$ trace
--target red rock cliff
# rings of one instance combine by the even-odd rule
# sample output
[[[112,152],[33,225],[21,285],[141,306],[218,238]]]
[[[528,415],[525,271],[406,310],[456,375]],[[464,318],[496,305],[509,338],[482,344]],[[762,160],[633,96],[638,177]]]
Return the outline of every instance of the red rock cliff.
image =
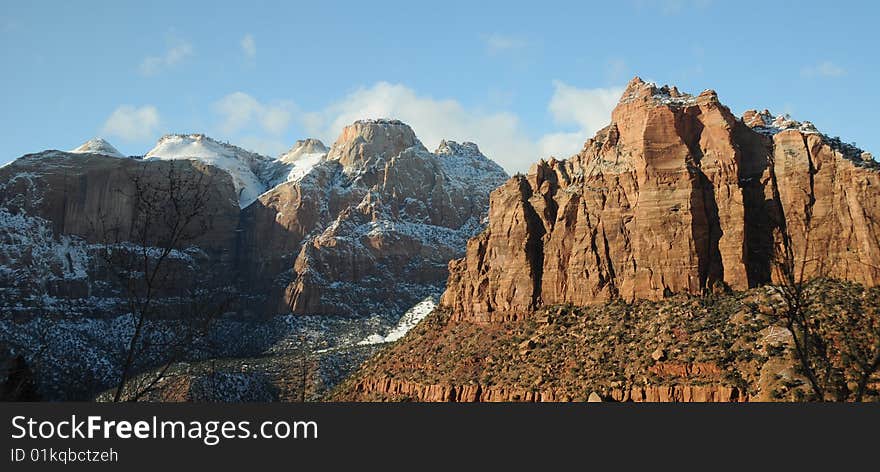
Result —
[[[698,293],[724,287],[740,290],[770,282],[777,276],[773,261],[784,246],[783,235],[790,235],[793,253],[809,276],[819,273],[875,286],[880,280],[880,250],[877,223],[880,212],[880,175],[870,155],[817,132],[812,124],[752,111],[737,119],[710,89],[696,96],[681,93],[675,88],[659,87],[634,78],[612,114],[612,123],[586,142],[580,153],[566,160],[539,161],[526,175],[516,175],[491,194],[488,229],[469,241],[465,258],[450,263],[450,278],[441,304],[452,309],[457,319],[484,321],[518,317],[543,305],[566,303],[583,305],[606,301],[615,297],[657,299],[674,292]]]

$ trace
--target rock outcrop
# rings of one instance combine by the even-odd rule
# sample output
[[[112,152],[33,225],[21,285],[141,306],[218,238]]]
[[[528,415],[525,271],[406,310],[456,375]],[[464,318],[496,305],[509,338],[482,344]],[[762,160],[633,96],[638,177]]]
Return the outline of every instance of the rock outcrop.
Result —
[[[488,321],[521,316],[541,306],[564,303],[584,305],[616,299],[658,299],[678,291],[696,294],[723,289],[743,290],[773,281],[779,275],[773,265],[789,247],[799,271],[855,281],[872,287],[880,281],[880,245],[877,240],[880,205],[880,174],[870,155],[817,132],[811,124],[752,110],[737,119],[711,89],[693,97],[666,86],[660,87],[635,79],[628,85],[607,126],[586,142],[581,152],[567,160],[540,161],[525,175],[516,175],[491,194],[488,229],[469,242],[465,258],[450,263],[450,279],[441,303],[463,320]]]
[[[851,317],[874,320],[880,269],[877,220],[880,215],[880,170],[869,154],[818,132],[812,124],[753,110],[737,119],[712,90],[692,97],[672,87],[658,87],[635,78],[627,87],[607,126],[586,142],[581,152],[566,160],[541,160],[524,175],[515,175],[491,194],[487,229],[469,241],[465,258],[450,262],[450,277],[439,307],[393,347],[376,355],[334,392],[332,399],[350,401],[788,401],[815,399],[798,365],[792,334],[778,314],[783,303],[770,284],[779,283],[786,263],[796,280],[806,280],[804,310],[829,315],[822,326],[854,326]],[[845,349],[829,348],[838,368],[847,362]]]

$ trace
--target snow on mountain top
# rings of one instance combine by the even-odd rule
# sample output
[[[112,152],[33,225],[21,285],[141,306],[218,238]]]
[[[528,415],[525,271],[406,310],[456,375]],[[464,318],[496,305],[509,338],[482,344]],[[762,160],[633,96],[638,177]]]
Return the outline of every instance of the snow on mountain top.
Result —
[[[126,157],[107,141],[101,138],[98,137],[91,139],[69,152],[74,153],[82,154],[84,153],[97,154],[114,157],[122,158]]]
[[[258,196],[267,190],[267,184],[258,177],[265,172],[267,166],[274,162],[272,158],[251,152],[230,144],[222,143],[202,134],[173,134],[164,136],[158,141],[156,146],[147,153],[145,158],[170,160],[179,159],[192,159],[199,160],[227,171],[231,175],[242,208],[256,200]]]
[[[437,156],[437,160],[446,175],[462,184],[485,190],[487,193],[504,182],[508,177],[505,171],[496,163],[481,153],[477,145],[470,142],[458,143],[454,141],[443,140],[434,154]]]
[[[800,122],[792,119],[790,115],[786,114],[775,116],[765,109],[761,113],[754,110],[747,111],[743,116],[743,122],[748,126],[760,133],[771,136],[785,130],[794,129],[806,134],[820,134],[816,127],[809,121]]]
[[[805,135],[819,135],[823,141],[839,152],[846,158],[855,162],[859,165],[865,165],[873,167],[877,166],[872,154],[861,149],[854,143],[845,143],[838,137],[831,137],[819,131],[811,121],[796,121],[788,114],[776,116],[766,109],[760,112],[756,110],[747,110],[743,115],[742,119],[743,123],[762,135],[772,137],[784,131],[795,130]]]
[[[293,147],[278,157],[278,160],[287,163],[293,163],[305,155],[316,154],[325,154],[330,150],[319,139],[309,138],[308,139],[296,141]]]
[[[364,119],[356,120],[353,124],[363,124],[386,125],[393,125],[397,126],[401,125],[409,127],[408,125],[400,120],[396,119],[384,118],[377,118],[373,119]]]
[[[194,134],[169,134],[161,137],[154,148],[147,153],[146,157],[181,158],[211,158],[221,154],[237,154],[248,160],[261,161],[271,161],[271,158],[239,147],[228,143],[224,143],[200,133]]]
[[[454,155],[472,157],[485,157],[480,151],[476,143],[468,142],[459,143],[452,141],[442,140],[435,152],[438,155]]]
[[[650,97],[655,104],[675,107],[695,105],[697,102],[697,97],[686,93],[681,92],[674,86],[664,85],[660,88],[655,82],[646,82],[638,77],[634,77],[629,83],[620,100],[621,104],[629,103],[640,97]]]

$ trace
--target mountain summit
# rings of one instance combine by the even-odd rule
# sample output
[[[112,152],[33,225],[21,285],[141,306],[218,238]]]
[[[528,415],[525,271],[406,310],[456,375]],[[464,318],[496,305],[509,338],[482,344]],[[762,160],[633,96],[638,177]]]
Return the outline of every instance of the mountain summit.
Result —
[[[97,137],[84,143],[78,147],[70,151],[71,153],[84,154],[88,153],[91,154],[97,154],[121,158],[126,157],[107,141],[101,138]]]

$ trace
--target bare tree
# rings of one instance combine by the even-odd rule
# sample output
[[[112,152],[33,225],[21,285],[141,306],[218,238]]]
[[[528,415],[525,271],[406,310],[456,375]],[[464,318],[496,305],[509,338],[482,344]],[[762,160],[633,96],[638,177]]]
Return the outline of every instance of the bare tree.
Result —
[[[183,270],[180,264],[186,264],[201,251],[194,244],[210,229],[209,200],[212,181],[211,174],[197,170],[188,162],[169,161],[158,164],[164,167],[164,172],[156,172],[157,163],[141,163],[128,176],[130,184],[120,197],[130,202],[134,211],[129,219],[101,215],[98,223],[108,244],[103,256],[106,267],[123,291],[126,308],[133,319],[133,328],[123,350],[119,377],[113,397],[114,401],[136,401],[154,389],[175,362],[179,361],[194,349],[198,339],[206,333],[212,321],[226,310],[231,299],[232,288],[210,281],[217,278],[217,270],[205,270],[203,279],[190,283],[180,277]],[[143,375],[135,375],[136,371],[148,367],[157,361],[161,362],[158,369]]]
[[[776,222],[778,244],[774,254],[773,265],[777,276],[773,290],[781,297],[781,303],[776,312],[791,333],[795,357],[815,399],[821,401],[864,401],[871,380],[880,367],[880,299],[877,289],[864,289],[856,284],[836,282],[828,279],[829,271],[827,249],[830,240],[815,237],[813,230],[827,221],[818,219],[814,213],[816,200],[813,179],[817,171],[810,160],[810,187],[802,214],[785,215],[779,189],[774,175],[771,180],[774,198],[778,205],[779,218]],[[829,286],[836,283],[841,292],[833,300],[826,292]]]

